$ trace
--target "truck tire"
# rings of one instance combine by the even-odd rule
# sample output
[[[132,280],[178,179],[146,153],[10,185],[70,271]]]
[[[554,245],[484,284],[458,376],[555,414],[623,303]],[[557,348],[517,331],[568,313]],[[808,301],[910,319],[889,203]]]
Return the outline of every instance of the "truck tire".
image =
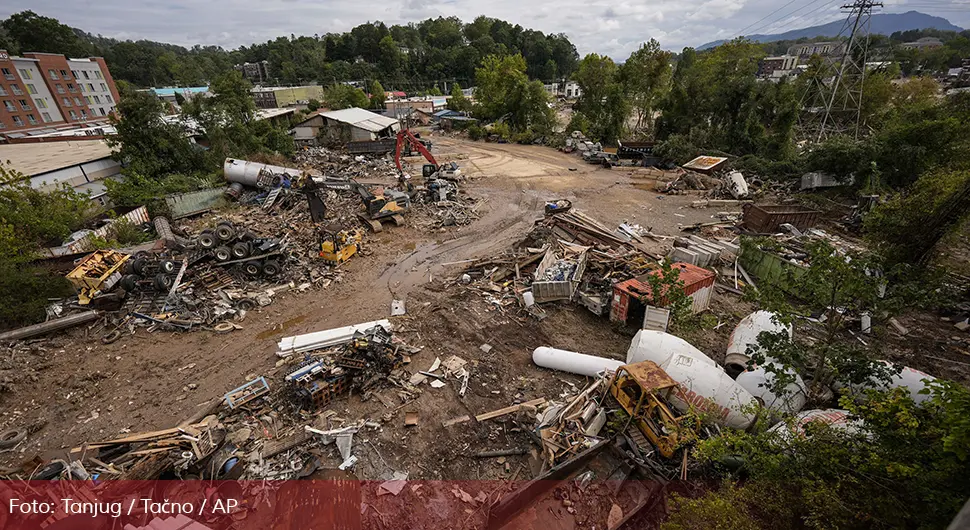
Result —
[[[214,255],[217,261],[224,262],[231,260],[233,256],[233,252],[229,247],[225,246],[221,246],[214,249]]]
[[[205,249],[211,249],[215,247],[218,241],[215,235],[209,230],[203,230],[199,235],[197,239],[199,246]]]
[[[137,287],[137,283],[141,278],[137,275],[133,274],[124,275],[118,285],[125,291],[130,293],[134,291]]]
[[[171,274],[176,272],[177,265],[176,262],[169,260],[163,260],[159,265],[159,270],[166,274]]]
[[[132,262],[131,269],[132,274],[136,274],[140,275],[144,273],[147,267],[148,263],[146,259],[140,257],[136,257]]]
[[[236,231],[234,227],[230,224],[219,224],[214,230],[215,236],[221,241],[226,242],[230,241],[234,239],[236,235]]]
[[[259,275],[262,271],[262,263],[258,260],[254,260],[242,264],[244,272],[250,276],[254,277]]]
[[[270,277],[274,277],[280,274],[281,270],[281,266],[279,262],[275,260],[267,260],[262,266],[262,272],[265,276]]]
[[[172,286],[174,282],[174,278],[168,275],[160,273],[155,276],[153,280],[153,285],[157,291],[168,291]]]
[[[232,254],[235,259],[241,259],[245,258],[249,256],[251,252],[250,245],[244,242],[240,242],[232,245]]]
[[[1,433],[0,434],[0,449],[6,449],[14,447],[26,438],[28,432],[24,429],[10,429]]]

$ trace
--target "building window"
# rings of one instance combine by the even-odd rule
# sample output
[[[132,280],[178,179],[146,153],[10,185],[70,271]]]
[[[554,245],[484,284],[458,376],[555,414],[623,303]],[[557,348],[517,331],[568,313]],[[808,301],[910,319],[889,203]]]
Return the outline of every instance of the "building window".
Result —
[[[100,85],[102,91],[103,91],[107,92],[108,90],[106,84],[102,83]]]
[[[74,84],[70,83],[69,82],[67,86],[70,93],[71,91],[72,93],[76,92],[76,90]]]
[[[0,122],[0,129],[5,129],[6,127],[6,126],[1,120]]]
[[[80,106],[82,105],[79,99],[80,98],[74,97],[73,100],[75,105]]]
[[[83,75],[85,79],[90,79],[88,71],[82,71]]]
[[[76,80],[79,77],[78,72],[73,70],[72,71],[73,76]]]
[[[23,93],[17,84],[10,84],[12,92],[16,95],[22,95]]]
[[[69,114],[72,120],[77,120],[78,118],[77,114],[72,109],[71,111],[70,109]]]
[[[82,118],[87,118],[87,114],[86,110],[82,108],[81,111]]]
[[[100,70],[96,70],[98,71],[95,71],[95,77],[98,79],[103,79],[102,72],[101,74]]]
[[[27,101],[27,100],[22,99],[18,100],[18,101],[22,109],[26,111],[31,110],[31,106]]]
[[[113,103],[112,99],[110,95],[106,95],[104,96],[107,103]]]
[[[0,86],[0,96],[4,96],[8,95],[4,87]]]
[[[20,127],[24,126],[24,122],[22,120],[19,116],[14,116],[13,119],[15,125],[19,127]]]
[[[99,111],[102,116],[106,116],[106,113],[103,107],[101,107],[100,106]]]
[[[53,121],[50,114],[47,112],[42,112],[42,118],[45,123],[47,123]]]
[[[92,104],[92,100],[90,96],[85,96],[85,100],[87,105],[91,105]]]
[[[24,69],[19,69],[20,74],[22,79],[26,79],[28,80],[32,79],[32,74],[30,70]]]
[[[88,83],[87,86],[88,90],[92,92],[95,90],[94,85],[90,83]]]
[[[55,80],[60,80],[56,71],[52,69],[49,69],[48,72],[50,79]]]
[[[15,77],[12,73],[10,69],[6,68],[1,68],[3,69],[0,69],[7,80],[11,80],[15,79]]]
[[[37,121],[33,114],[28,114],[27,117],[29,123],[33,125],[37,125]]]
[[[64,88],[61,84],[57,84],[56,87],[56,89],[57,93],[62,94],[66,93],[65,92]]]
[[[85,92],[85,87],[83,83],[81,83],[78,85],[80,89],[81,94]]]
[[[26,84],[26,87],[29,94],[36,95],[37,91],[33,84]]]
[[[43,99],[38,98],[34,100],[38,108],[48,108],[45,100]]]
[[[101,104],[101,100],[99,96],[95,95],[94,98],[95,103],[99,104],[99,105]]]
[[[62,98],[62,100],[63,106],[71,106],[71,104],[70,100],[66,97]]]
[[[61,77],[66,80],[70,78],[69,77],[67,71],[62,69],[60,72]]]
[[[16,112],[16,108],[11,101],[7,100],[4,100],[4,104],[5,108],[8,112]]]

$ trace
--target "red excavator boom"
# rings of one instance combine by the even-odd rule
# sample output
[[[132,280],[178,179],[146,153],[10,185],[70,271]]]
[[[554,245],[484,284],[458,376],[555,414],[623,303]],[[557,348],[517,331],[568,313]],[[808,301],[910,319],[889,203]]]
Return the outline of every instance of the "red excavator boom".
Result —
[[[395,162],[399,172],[404,173],[401,161],[402,148],[406,142],[410,144],[412,150],[416,150],[421,153],[428,162],[437,168],[438,164],[433,156],[423,143],[414,136],[409,129],[403,129],[397,133],[397,138],[395,154]]]

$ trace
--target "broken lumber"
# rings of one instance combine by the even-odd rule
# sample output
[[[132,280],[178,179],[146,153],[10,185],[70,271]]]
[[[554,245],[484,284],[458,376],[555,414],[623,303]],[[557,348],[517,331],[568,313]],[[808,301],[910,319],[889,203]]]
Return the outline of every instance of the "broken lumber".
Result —
[[[546,400],[543,398],[538,398],[526,402],[514,405],[476,416],[475,421],[480,422],[499,417],[516,412],[523,406],[537,406],[543,404]]]
[[[310,435],[305,431],[300,431],[292,435],[282,439],[271,440],[263,444],[260,453],[263,458],[267,459],[300,445],[310,440]]]

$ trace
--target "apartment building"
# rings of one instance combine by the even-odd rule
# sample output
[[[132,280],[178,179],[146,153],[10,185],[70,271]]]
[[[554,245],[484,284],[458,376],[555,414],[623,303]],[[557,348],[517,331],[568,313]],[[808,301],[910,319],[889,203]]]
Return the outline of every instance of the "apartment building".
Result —
[[[50,125],[58,125],[105,120],[115,108],[119,97],[117,89],[103,58],[91,58],[73,59],[57,54],[26,52],[22,57],[10,56],[4,49],[0,51],[0,133],[39,128]]]

